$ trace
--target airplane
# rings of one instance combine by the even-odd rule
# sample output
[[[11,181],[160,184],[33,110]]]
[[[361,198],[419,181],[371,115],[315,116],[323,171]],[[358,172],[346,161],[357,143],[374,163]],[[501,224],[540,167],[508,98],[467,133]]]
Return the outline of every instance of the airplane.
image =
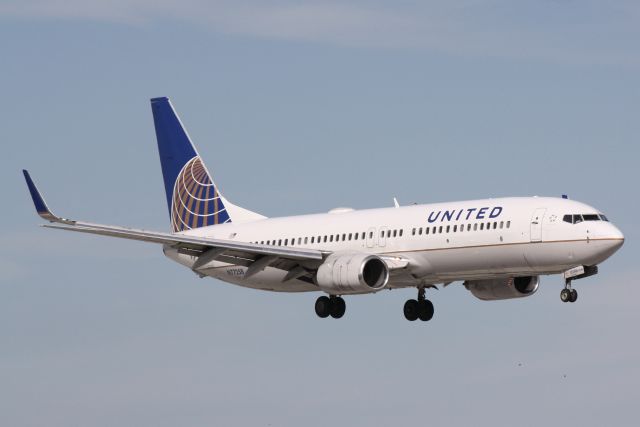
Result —
[[[210,277],[249,288],[280,292],[323,292],[315,301],[315,313],[321,318],[342,318],[347,308],[343,296],[376,293],[386,289],[417,288],[417,298],[406,301],[402,310],[406,319],[428,321],[434,316],[434,305],[426,296],[426,290],[460,281],[473,296],[482,300],[503,300],[531,296],[539,289],[540,276],[562,274],[566,283],[560,295],[562,302],[575,302],[578,295],[571,282],[597,274],[599,265],[615,253],[624,243],[623,233],[600,211],[586,204],[563,197],[518,197],[400,206],[394,198],[394,207],[358,210],[338,207],[326,213],[270,218],[233,204],[222,195],[168,98],[150,99],[172,232],[161,232],[76,221],[57,216],[49,208],[28,172],[23,171],[37,214],[49,222],[45,227],[162,244],[164,255],[202,277]]]

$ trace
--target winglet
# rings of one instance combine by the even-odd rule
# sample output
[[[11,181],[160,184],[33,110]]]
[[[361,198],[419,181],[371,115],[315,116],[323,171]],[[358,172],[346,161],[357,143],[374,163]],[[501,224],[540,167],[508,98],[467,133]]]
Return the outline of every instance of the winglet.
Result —
[[[52,213],[36,186],[27,170],[23,170],[23,173],[38,215],[44,219],[53,222],[59,222],[71,224],[75,223],[75,221],[72,221],[61,218]]]

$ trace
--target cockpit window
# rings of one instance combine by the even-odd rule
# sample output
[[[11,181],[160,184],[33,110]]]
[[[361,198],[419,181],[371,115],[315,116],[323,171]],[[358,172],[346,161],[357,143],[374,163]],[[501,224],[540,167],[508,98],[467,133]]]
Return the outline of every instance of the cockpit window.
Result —
[[[576,224],[580,223],[584,221],[608,221],[607,217],[601,214],[568,214],[563,216],[563,221],[569,223]]]

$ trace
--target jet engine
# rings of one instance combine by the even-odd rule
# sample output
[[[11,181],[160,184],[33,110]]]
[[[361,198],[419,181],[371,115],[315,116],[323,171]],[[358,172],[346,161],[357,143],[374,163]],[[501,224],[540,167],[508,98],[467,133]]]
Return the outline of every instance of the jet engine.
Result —
[[[517,277],[496,279],[480,280],[472,280],[464,282],[465,287],[476,297],[482,300],[499,300],[517,298],[529,296],[535,293],[539,286],[539,276],[525,276],[523,277]]]
[[[387,285],[389,278],[389,270],[385,262],[376,255],[360,253],[336,253],[328,256],[324,263],[318,268],[316,276],[316,282],[321,289],[330,294],[344,295],[345,294],[360,294],[377,292],[382,289]]]

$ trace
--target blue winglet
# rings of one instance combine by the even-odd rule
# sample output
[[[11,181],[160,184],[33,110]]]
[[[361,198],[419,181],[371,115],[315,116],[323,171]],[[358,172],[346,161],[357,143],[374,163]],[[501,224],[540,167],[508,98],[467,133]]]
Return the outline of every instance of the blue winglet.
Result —
[[[58,217],[51,212],[43,198],[29,174],[27,170],[23,170],[23,173],[38,215],[45,219],[49,221],[56,222],[64,222],[69,220],[64,220]]]

